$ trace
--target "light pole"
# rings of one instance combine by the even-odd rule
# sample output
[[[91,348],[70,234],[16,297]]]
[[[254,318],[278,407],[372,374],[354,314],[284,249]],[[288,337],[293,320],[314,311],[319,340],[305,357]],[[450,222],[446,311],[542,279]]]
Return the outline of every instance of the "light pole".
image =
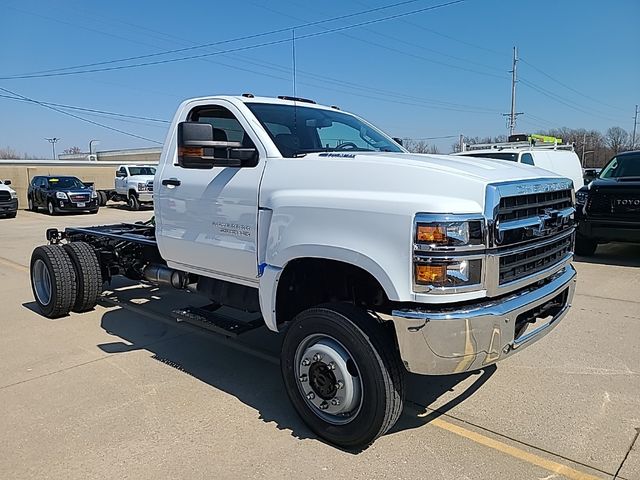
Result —
[[[62,138],[53,137],[51,138],[45,138],[45,140],[46,140],[52,144],[52,149],[53,157],[54,161],[56,159],[55,146],[55,144]]]
[[[93,139],[89,141],[89,153],[91,156],[92,152],[93,154],[92,147],[93,142],[99,142],[99,140],[95,139]]]

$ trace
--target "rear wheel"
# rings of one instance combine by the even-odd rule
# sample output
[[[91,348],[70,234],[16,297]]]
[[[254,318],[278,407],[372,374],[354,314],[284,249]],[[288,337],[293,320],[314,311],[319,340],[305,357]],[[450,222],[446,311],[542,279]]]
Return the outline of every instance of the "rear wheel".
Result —
[[[28,199],[28,210],[31,211],[37,211],[37,206],[36,208],[32,198],[30,196]]]
[[[140,209],[140,204],[138,199],[136,195],[134,194],[130,194],[128,200],[128,206],[130,210],[136,211]]]
[[[590,256],[594,254],[596,250],[598,245],[597,241],[591,238],[583,236],[584,235],[576,234],[575,254],[583,256]]]
[[[83,312],[94,308],[101,293],[103,284],[100,264],[95,251],[92,246],[85,242],[73,242],[62,245],[71,260],[77,279],[77,292],[75,301],[72,310],[75,312]]]
[[[333,444],[350,449],[364,449],[394,425],[402,411],[404,392],[402,369],[399,356],[394,344],[393,330],[382,324],[362,310],[347,304],[328,304],[306,310],[296,316],[285,337],[282,350],[281,366],[283,378],[289,397],[299,415],[316,434]]]
[[[99,206],[105,206],[108,200],[106,192],[100,191],[98,193],[98,200]]]
[[[58,245],[47,245],[37,247],[32,254],[30,265],[30,271],[32,290],[37,304],[44,315],[49,318],[55,318],[67,315],[72,308],[76,300],[77,277],[71,260],[63,248]]]

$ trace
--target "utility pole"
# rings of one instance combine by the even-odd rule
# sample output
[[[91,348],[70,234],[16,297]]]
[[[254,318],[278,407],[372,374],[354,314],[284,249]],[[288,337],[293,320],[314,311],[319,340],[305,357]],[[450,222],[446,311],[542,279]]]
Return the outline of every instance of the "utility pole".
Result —
[[[638,107],[637,103],[635,107],[634,124],[632,138],[631,148],[635,150],[635,145],[636,131],[638,115]]]
[[[585,148],[586,146],[586,133],[584,135],[583,133],[582,151],[581,162],[583,169],[584,167]]]
[[[459,152],[463,152],[464,150],[464,136],[465,135],[461,134],[459,136]]]
[[[53,157],[54,161],[56,159],[55,146],[55,144],[62,138],[53,137],[51,138],[45,138],[45,140],[46,140],[52,144],[52,149]]]
[[[513,46],[513,57],[512,70],[509,72],[512,74],[511,95],[511,109],[509,114],[503,114],[503,116],[508,116],[509,131],[509,135],[513,135],[515,133],[516,123],[517,116],[522,115],[524,112],[516,112],[516,94],[517,72],[517,61],[518,63],[517,47]]]

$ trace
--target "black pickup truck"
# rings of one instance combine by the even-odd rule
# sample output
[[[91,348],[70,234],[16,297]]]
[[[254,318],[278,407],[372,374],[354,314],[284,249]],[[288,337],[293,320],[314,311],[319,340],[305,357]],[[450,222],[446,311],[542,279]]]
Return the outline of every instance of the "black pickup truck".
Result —
[[[576,192],[576,218],[578,222],[578,226],[575,251],[579,255],[591,255],[595,253],[598,244],[612,241],[640,243],[640,151],[632,151],[618,154],[610,160],[600,173],[598,177],[589,184]]]

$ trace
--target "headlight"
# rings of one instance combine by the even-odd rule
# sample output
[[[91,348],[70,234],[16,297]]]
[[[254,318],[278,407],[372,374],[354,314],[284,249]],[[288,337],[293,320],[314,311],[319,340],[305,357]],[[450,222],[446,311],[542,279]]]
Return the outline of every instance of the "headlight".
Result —
[[[463,259],[449,260],[440,260],[433,258],[424,263],[415,263],[415,282],[417,285],[434,287],[457,287],[477,285],[481,284],[482,263],[482,259],[477,259],[467,260]]]
[[[138,191],[146,191],[146,183],[138,183]]]
[[[94,190],[92,190],[91,197],[91,198],[95,198],[94,199],[98,197],[98,195],[96,191]]]
[[[56,198],[61,199],[68,199],[67,194],[65,192],[61,192],[60,191],[56,192]]]
[[[17,194],[14,190],[10,191],[11,200],[12,199],[17,199]]]
[[[588,192],[584,191],[579,191],[575,193],[575,197],[576,203],[577,204],[583,205],[587,203],[588,197]]]
[[[483,245],[482,222],[478,221],[444,222],[418,222],[416,226],[416,236],[415,241],[417,244],[438,246],[448,246],[450,247],[472,245]]]

